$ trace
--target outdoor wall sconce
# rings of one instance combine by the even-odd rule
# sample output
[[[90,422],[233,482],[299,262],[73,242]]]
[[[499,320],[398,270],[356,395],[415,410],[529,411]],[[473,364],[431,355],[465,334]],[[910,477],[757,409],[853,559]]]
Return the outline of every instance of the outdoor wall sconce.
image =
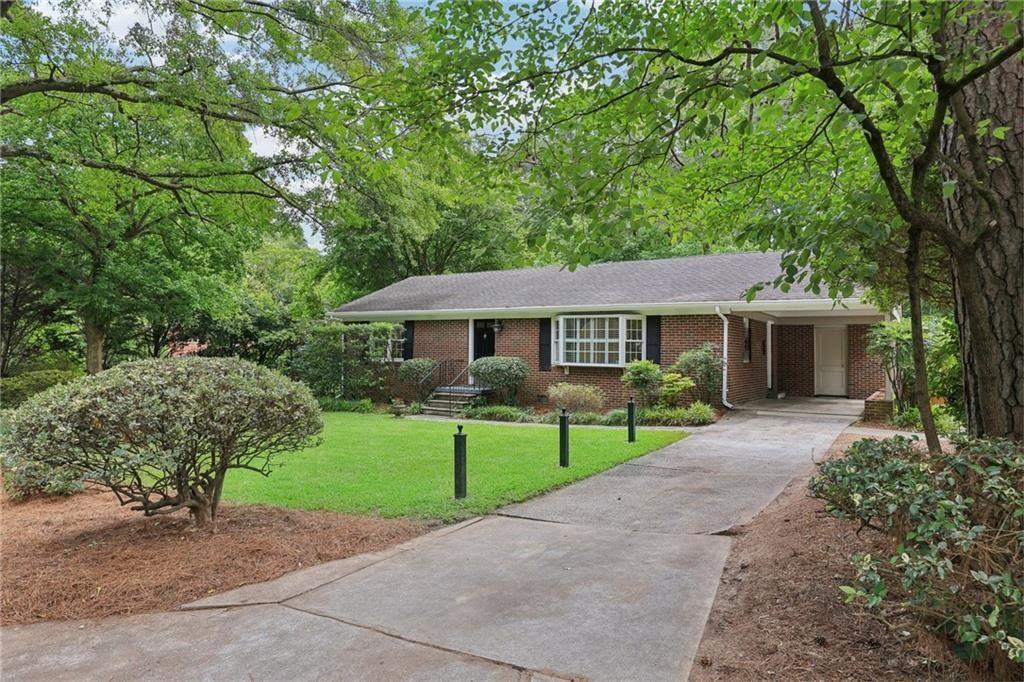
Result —
[[[494,324],[493,325],[493,330],[496,334],[501,332],[503,328],[503,322],[500,320],[495,320]]]

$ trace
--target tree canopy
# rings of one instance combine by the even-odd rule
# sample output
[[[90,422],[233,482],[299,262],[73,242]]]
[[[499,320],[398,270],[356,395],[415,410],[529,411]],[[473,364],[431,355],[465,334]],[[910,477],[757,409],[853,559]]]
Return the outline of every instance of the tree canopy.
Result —
[[[445,0],[429,9],[432,49],[421,59],[421,93],[407,99],[408,110],[480,131],[492,140],[494,150],[532,166],[555,201],[590,218],[562,254],[569,263],[586,262],[587,252],[601,254],[606,238],[627,226],[663,221],[671,210],[687,216],[689,224],[735,225],[745,244],[785,250],[784,271],[772,284],[786,289],[798,282],[836,297],[849,296],[855,283],[872,280],[878,250],[903,243],[917,350],[921,349],[919,255],[926,236],[941,244],[951,259],[969,391],[975,393],[972,431],[1020,436],[1024,426],[1024,322],[1021,293],[1024,210],[1019,192],[1024,136],[1019,107],[1022,86],[1020,3],[869,2],[653,2],[615,1],[586,4],[480,2],[470,16],[457,0]],[[978,276],[977,271],[990,261],[1002,264],[996,274]]]

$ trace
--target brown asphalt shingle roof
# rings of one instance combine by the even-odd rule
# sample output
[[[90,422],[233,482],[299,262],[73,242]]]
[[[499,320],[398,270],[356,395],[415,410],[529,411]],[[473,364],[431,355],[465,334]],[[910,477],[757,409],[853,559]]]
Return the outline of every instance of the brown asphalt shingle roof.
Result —
[[[572,272],[559,266],[443,275],[411,277],[337,308],[336,313],[497,309],[511,308],[593,306],[618,306],[743,300],[746,289],[759,282],[771,281],[781,273],[779,252],[757,253],[736,253],[651,260],[604,263],[579,268]],[[828,299],[826,292],[815,294],[796,284],[788,293],[768,286],[758,294],[757,300],[789,300]]]

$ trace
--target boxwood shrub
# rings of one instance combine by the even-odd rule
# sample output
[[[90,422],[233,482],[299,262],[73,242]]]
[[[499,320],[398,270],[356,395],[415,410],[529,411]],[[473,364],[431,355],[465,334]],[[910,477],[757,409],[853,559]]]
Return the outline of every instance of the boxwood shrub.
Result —
[[[528,373],[528,367],[524,361],[517,357],[491,356],[477,359],[471,363],[469,369],[477,383],[492,389],[500,402],[505,403],[513,402]]]

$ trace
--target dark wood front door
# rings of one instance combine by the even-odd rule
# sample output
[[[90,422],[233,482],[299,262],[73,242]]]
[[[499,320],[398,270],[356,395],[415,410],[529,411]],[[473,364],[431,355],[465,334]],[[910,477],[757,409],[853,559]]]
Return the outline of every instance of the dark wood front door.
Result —
[[[495,341],[494,320],[474,320],[474,333],[473,360],[483,357],[495,356]]]

